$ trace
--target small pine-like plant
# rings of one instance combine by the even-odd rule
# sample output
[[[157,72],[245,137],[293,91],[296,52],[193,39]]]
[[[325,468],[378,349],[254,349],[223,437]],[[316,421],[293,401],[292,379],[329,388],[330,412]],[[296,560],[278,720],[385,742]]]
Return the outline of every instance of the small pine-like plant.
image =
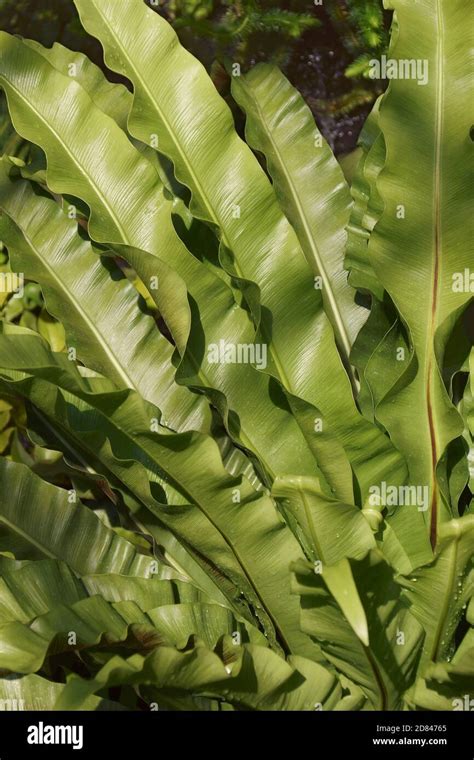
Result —
[[[384,52],[388,45],[388,31],[385,24],[382,0],[330,0],[327,6],[328,14],[339,33],[343,44],[350,53],[356,57],[346,70],[346,76],[351,77],[369,77],[369,61]]]
[[[242,63],[257,50],[271,50],[273,59],[283,60],[288,54],[290,41],[297,39],[307,30],[317,26],[321,23],[313,13],[308,13],[306,5],[296,2],[295,6],[301,5],[301,8],[290,10],[280,8],[273,0],[236,0],[236,2],[213,0],[172,0],[164,6],[166,14],[177,31],[190,30],[198,39],[206,37],[215,43],[217,57],[221,59],[231,54]]]

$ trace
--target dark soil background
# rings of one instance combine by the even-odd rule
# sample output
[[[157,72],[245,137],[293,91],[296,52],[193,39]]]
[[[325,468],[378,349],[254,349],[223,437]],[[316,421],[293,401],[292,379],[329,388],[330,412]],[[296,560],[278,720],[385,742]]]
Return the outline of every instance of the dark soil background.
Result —
[[[323,103],[338,100],[352,92],[355,87],[354,81],[345,76],[344,72],[351,61],[351,58],[326,16],[326,23],[319,28],[305,32],[301,39],[296,44],[285,72],[290,81],[300,92],[310,107],[322,132],[336,154],[346,154],[355,148],[359,133],[372,106],[372,102],[357,106],[348,113],[331,113],[331,108],[323,108]]]

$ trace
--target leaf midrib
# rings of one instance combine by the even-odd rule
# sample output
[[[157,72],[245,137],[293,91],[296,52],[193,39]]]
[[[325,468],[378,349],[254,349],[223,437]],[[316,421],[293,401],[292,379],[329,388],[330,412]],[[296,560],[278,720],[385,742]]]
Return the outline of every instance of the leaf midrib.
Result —
[[[445,589],[441,612],[436,619],[437,624],[433,644],[432,650],[429,658],[435,662],[438,660],[443,631],[450,606],[450,602],[454,597],[454,590],[456,579],[456,574],[458,555],[459,541],[462,536],[456,536],[452,544],[452,548],[451,557],[448,561],[449,565],[449,573]]]
[[[85,175],[92,190],[97,195],[113,221],[123,240],[126,240],[125,232],[120,223],[99,187],[93,180],[91,176],[84,166],[78,162],[73,152],[69,150],[67,145],[62,139],[59,134],[51,124],[42,116],[41,112],[31,104],[16,86],[4,75],[2,75],[5,80],[21,101],[26,105],[26,109],[32,111],[36,116],[52,133],[61,146],[80,172]],[[61,74],[53,67],[41,56],[45,62],[56,74]],[[89,97],[86,91],[79,85],[77,85],[83,93]],[[44,151],[48,162],[48,150],[43,148]],[[16,129],[15,121],[12,114],[12,121]],[[19,134],[23,133],[19,130],[17,130]],[[41,146],[40,143],[34,143],[36,144]]]
[[[53,559],[59,558],[53,553],[48,550],[39,542],[33,538],[31,534],[19,528],[17,524],[13,523],[8,519],[5,516],[3,512],[0,512],[0,522],[7,526],[9,529],[26,539],[30,544],[32,544],[44,554],[49,557]]]
[[[434,224],[433,271],[431,290],[431,311],[426,340],[425,355],[429,357],[426,363],[425,376],[427,411],[432,461],[431,481],[433,490],[430,512],[430,540],[432,548],[436,547],[437,539],[438,509],[438,488],[436,470],[438,459],[438,440],[434,400],[433,395],[433,381],[436,382],[436,358],[434,354],[434,342],[439,304],[439,289],[442,239],[441,212],[441,163],[443,128],[444,79],[443,72],[445,30],[440,0],[436,0],[437,28],[437,64],[435,142],[433,212]]]
[[[113,221],[121,235],[122,239],[125,244],[130,243],[130,240],[125,230],[120,224],[111,207],[107,202],[105,197],[96,186],[95,182],[82,163],[79,163],[72,152],[68,150],[66,144],[54,128],[47,120],[43,118],[39,111],[33,107],[17,88],[8,80],[9,84],[23,103],[32,110],[47,128],[51,130],[55,137],[70,157],[80,172],[86,177],[93,192],[97,194]],[[122,378],[126,386],[138,391],[137,387],[123,369],[115,356],[113,352],[109,352],[111,362],[117,370]],[[77,308],[83,318],[89,325],[95,334],[101,335],[93,329],[93,324],[87,321],[85,313],[78,306]],[[249,439],[245,437],[246,441],[242,441],[251,451],[256,448],[252,445]],[[206,206],[210,214],[212,214],[212,210],[205,194],[201,189],[201,192],[206,201]],[[130,64],[146,90],[146,86],[130,60]],[[169,126],[158,106],[156,106],[165,123],[169,132]],[[180,150],[183,160],[187,160],[182,152],[179,143],[176,143],[178,150]],[[151,93],[147,90],[148,95],[153,103],[155,102]],[[200,186],[194,173],[192,175],[195,182]],[[274,354],[274,349],[269,345],[270,352]],[[213,387],[211,383],[207,380],[208,387]],[[217,217],[213,216],[217,225],[218,225]],[[119,42],[115,35],[113,35],[117,42]],[[22,234],[27,237],[22,229]],[[191,172],[193,168],[189,166]],[[279,365],[276,359],[277,367]],[[32,245],[31,241],[28,242]]]
[[[215,224],[221,231],[223,243],[232,251],[232,245],[224,231],[224,226],[220,223],[219,219],[214,212],[203,186],[197,177],[190,162],[188,160],[186,154],[183,150],[179,141],[174,137],[174,133],[164,113],[160,108],[148,86],[133,63],[126,50],[112,28],[108,23],[108,19],[102,14],[100,9],[94,3],[94,7],[103,20],[107,25],[107,29],[130,66],[151,103],[158,113],[160,118],[164,124],[167,132],[174,144],[202,199],[211,222]],[[264,334],[268,344],[268,348],[282,381],[290,392],[294,392],[273,343],[269,341],[262,328],[262,334]],[[238,262],[235,257],[233,263],[238,277],[243,280],[247,279],[242,271]],[[141,139],[138,135],[136,139]]]
[[[43,258],[39,250],[34,243],[32,239],[23,228],[20,228],[23,236],[31,249],[56,283],[61,292],[66,294],[67,300],[78,313],[91,332],[95,337],[105,355],[109,360],[127,387],[139,392],[136,385],[125,371],[119,361],[117,357],[105,340],[103,335],[89,318],[77,299],[74,299],[67,285],[64,281],[54,269],[52,269],[47,259]]]
[[[171,485],[175,486],[188,499],[190,504],[194,504],[206,517],[221,537],[231,553],[237,560],[243,574],[263,608],[275,627],[287,651],[291,651],[286,638],[276,620],[263,601],[251,577],[246,570],[246,564],[241,559],[238,551],[215,523],[213,519],[202,505],[202,499],[197,499],[193,497],[191,493],[178,482],[161,463],[157,461],[153,453],[149,452],[146,446],[132,437],[129,433],[114,421],[113,425],[124,437],[140,447],[153,462],[158,465],[159,470],[167,476]],[[87,404],[103,415],[100,409],[86,401]],[[62,429],[64,429],[63,423],[55,419],[55,423]],[[67,428],[66,435],[75,435],[71,429]],[[149,510],[150,506],[139,497],[145,507]],[[79,438],[79,443],[85,444]],[[122,480],[115,472],[115,476]],[[74,396],[70,391],[66,392]],[[127,483],[123,484],[128,488]]]
[[[255,108],[259,115],[260,119],[266,128],[266,134],[272,146],[273,150],[295,202],[299,217],[303,226],[304,236],[312,255],[317,273],[321,275],[323,281],[324,291],[328,298],[330,311],[336,325],[336,332],[339,338],[338,342],[343,350],[348,364],[351,346],[345,325],[338,307],[337,302],[330,278],[327,273],[319,247],[311,232],[311,227],[297,189],[271,131],[257,97],[253,97],[253,103]]]

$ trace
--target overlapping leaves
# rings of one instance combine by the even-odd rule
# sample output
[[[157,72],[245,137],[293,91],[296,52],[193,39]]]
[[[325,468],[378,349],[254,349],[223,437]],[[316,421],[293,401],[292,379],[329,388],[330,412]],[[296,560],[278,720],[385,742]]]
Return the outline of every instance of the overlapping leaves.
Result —
[[[0,336],[0,392],[27,405],[28,445],[64,453],[62,463],[42,479],[20,464],[0,460],[0,695],[47,707],[111,709],[121,706],[93,696],[120,685],[124,704],[141,708],[157,703],[169,709],[394,709],[445,704],[469,677],[472,636],[469,631],[456,652],[455,629],[472,605],[473,514],[466,504],[467,448],[472,449],[472,370],[461,400],[455,394],[454,374],[468,373],[467,342],[452,346],[471,293],[451,288],[452,276],[469,265],[464,251],[465,167],[469,159],[466,119],[459,106],[467,83],[459,74],[466,48],[460,3],[391,1],[398,19],[391,54],[411,59],[420,45],[432,72],[426,90],[413,81],[394,81],[374,109],[362,136],[362,157],[350,195],[345,179],[299,95],[275,68],[261,65],[233,82],[233,97],[246,113],[248,146],[236,133],[231,113],[200,65],[179,44],[171,28],[139,0],[75,0],[83,25],[103,43],[107,65],[128,79],[134,92],[110,83],[85,56],[0,34],[0,77],[16,132],[32,144],[29,162],[4,157],[0,164],[0,232],[14,270],[40,285],[48,312],[64,325],[67,346],[51,346],[24,325],[3,324]],[[268,362],[212,362],[209,346],[265,346]],[[373,488],[411,489],[407,502],[385,504],[371,499]],[[414,180],[408,184],[415,146],[422,144]],[[429,489],[428,509],[419,509],[417,488]],[[269,178],[251,148],[264,155]]]

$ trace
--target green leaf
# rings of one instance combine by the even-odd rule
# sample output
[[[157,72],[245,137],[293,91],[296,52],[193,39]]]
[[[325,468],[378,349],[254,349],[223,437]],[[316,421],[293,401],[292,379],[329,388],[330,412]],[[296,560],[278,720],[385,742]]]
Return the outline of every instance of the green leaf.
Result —
[[[351,202],[349,190],[341,170],[328,145],[317,128],[310,110],[299,94],[276,67],[260,63],[244,77],[233,77],[232,94],[247,115],[246,138],[251,147],[264,154],[279,202],[296,233],[302,249],[315,277],[320,277],[324,308],[331,322],[346,368],[350,371],[350,349],[358,332],[368,315],[367,311],[355,303],[355,292],[347,283],[347,275],[343,267],[345,228],[348,222]]]
[[[148,576],[151,569],[152,558],[137,553],[133,546],[104,525],[94,514],[75,499],[75,495],[45,482],[23,465],[17,464],[0,457],[0,523],[29,542],[45,556],[64,560],[79,573],[114,572]],[[10,498],[15,493],[15,499]]]
[[[359,596],[354,580],[350,564],[348,559],[344,558],[334,565],[324,566],[322,572],[324,582],[328,590],[339,606],[354,632],[365,647],[369,647],[369,636],[367,618]]]
[[[64,350],[66,347],[66,337],[63,324],[52,317],[46,309],[43,309],[38,317],[38,331],[40,335],[48,341],[53,351],[59,352]]]
[[[173,347],[157,329],[154,320],[140,309],[135,291],[125,278],[117,280],[118,270],[109,270],[91,248],[90,244],[79,236],[76,222],[66,217],[54,201],[36,194],[26,181],[9,177],[8,163],[2,162],[0,166],[0,207],[4,213],[0,225],[0,234],[10,250],[12,266],[26,277],[40,282],[49,311],[66,325],[68,348],[75,348],[79,359],[88,366],[106,375],[120,387],[131,387],[162,408],[167,423],[177,428],[208,428],[210,421],[209,411],[202,399],[177,386],[174,381],[175,370],[172,364]],[[101,292],[103,301],[97,299],[96,292]]]
[[[63,76],[58,81],[58,86],[62,86],[63,100],[70,99],[71,107],[83,112],[82,125],[94,113],[96,121],[112,141],[118,141],[124,159],[140,166],[133,191],[142,201],[137,203],[137,212],[143,215],[139,228],[124,204],[124,187],[130,184],[123,167],[110,152],[102,155],[102,167],[78,146],[79,128],[74,140],[75,161],[68,176],[58,179],[51,157],[61,151],[62,161],[71,162],[71,152],[63,150],[63,143],[57,144],[57,133],[68,139],[64,121],[47,118],[50,132],[40,134],[41,143],[49,157],[47,177],[51,189],[60,187],[83,197],[92,208],[90,228],[92,234],[104,241],[115,240],[111,203],[124,222],[133,220],[133,227],[127,227],[127,241],[150,249],[154,253],[129,246],[116,246],[129,261],[147,285],[158,277],[160,287],[149,290],[163,312],[163,301],[169,296],[164,315],[166,320],[171,312],[170,326],[181,354],[185,354],[189,328],[189,309],[182,283],[172,276],[168,286],[166,280],[171,275],[155,251],[162,252],[184,280],[191,294],[199,303],[199,318],[203,320],[208,345],[223,341],[248,345],[255,341],[255,331],[245,311],[237,308],[231,292],[218,277],[189,253],[175,232],[171,222],[172,204],[164,198],[158,176],[145,159],[140,159],[116,124],[101,111],[94,110],[84,90],[77,94],[78,85],[72,88],[70,78]],[[247,447],[261,457],[272,474],[274,467],[292,470],[305,459],[307,473],[314,472],[314,456],[327,461],[344,455],[325,430],[320,436],[300,430],[288,412],[286,400],[275,396],[274,381],[246,365],[224,365],[211,363],[205,359],[200,324],[197,324],[189,343],[186,358],[186,370],[180,368],[180,378],[191,385],[222,390],[232,409],[240,416],[237,420],[233,415],[229,423],[232,432]],[[284,457],[281,448],[273,445],[282,430],[295,441],[290,448],[295,458]],[[107,205],[98,197],[104,174],[114,177],[113,188],[108,185]],[[212,401],[226,417],[227,410],[219,394],[211,394]],[[35,65],[57,79],[44,63],[44,50]],[[150,226],[154,228],[152,246],[144,233]],[[154,205],[155,211],[152,220],[146,212],[147,204]],[[329,465],[327,477],[335,489],[334,476]],[[175,410],[170,398],[164,411],[168,422],[167,409]],[[77,176],[72,168],[80,163],[81,175]],[[342,496],[347,498],[348,486],[340,487]],[[249,403],[248,385],[250,376],[253,380]],[[351,473],[346,465],[346,480],[351,484]],[[329,437],[329,451],[320,454]],[[138,176],[147,176],[148,183],[138,182]],[[25,124],[25,129],[33,139],[37,139]],[[168,389],[163,386],[163,395],[169,396]],[[193,418],[185,420],[191,427]],[[154,368],[147,363],[149,373]],[[101,224],[97,223],[96,208]]]
[[[56,704],[56,709],[80,709],[84,699],[105,687],[127,683],[138,685],[152,684],[165,701],[170,688],[179,696],[189,691],[197,697],[201,694],[219,696],[232,703],[253,710],[314,710],[316,706],[332,708],[341,693],[335,678],[321,667],[300,658],[294,658],[288,663],[270,650],[253,645],[233,648],[231,643],[227,648],[226,666],[217,654],[201,646],[189,652],[180,652],[163,646],[145,658],[135,655],[126,660],[114,656],[91,681],[75,678],[69,681]],[[306,682],[305,677],[311,677],[311,681]]]
[[[51,354],[38,337],[17,336],[14,342],[4,335],[0,341],[0,365],[4,378],[8,375],[8,365],[53,381],[28,378],[12,383],[21,394],[26,393],[32,402],[50,418],[56,417],[60,408],[61,427],[92,452],[126,485],[177,535],[224,572],[235,588],[233,595],[244,595],[266,627],[269,636],[274,637],[273,620],[284,648],[296,654],[317,656],[317,651],[299,629],[296,612],[297,605],[290,592],[289,565],[303,555],[299,545],[268,496],[260,494],[241,478],[231,479],[224,470],[216,444],[209,438],[195,434],[176,435],[150,432],[149,418],[154,416],[153,408],[130,391],[112,392],[110,385],[101,380],[99,393],[93,378],[81,378],[63,354]],[[165,506],[151,496],[150,484],[139,461],[154,469],[163,483],[170,483],[174,493],[181,494],[181,501]]]
[[[420,621],[426,633],[423,649],[423,662],[430,661],[436,662],[453,656],[455,633],[463,608],[474,595],[474,515],[466,515],[461,518],[445,523],[440,527],[439,542],[435,557],[431,564],[421,567],[407,578],[400,581],[406,588],[406,596],[410,603],[411,612]],[[437,614],[433,616],[433,609],[437,609]]]
[[[469,373],[462,401],[459,406],[459,410],[465,422],[464,437],[469,448],[467,459],[469,470],[469,488],[472,494],[474,494],[474,349],[471,349],[469,361]]]
[[[106,709],[110,697],[128,709],[203,710],[365,710],[470,709],[474,642],[474,505],[469,486],[473,383],[468,211],[472,121],[466,107],[469,26],[463,0],[385,0],[393,13],[390,65],[401,68],[376,104],[361,135],[351,200],[345,178],[300,96],[273,66],[261,65],[242,76],[232,71],[232,91],[247,117],[246,144],[230,110],[199,62],[183,49],[169,24],[140,0],[75,0],[85,26],[103,43],[105,64],[131,85],[113,84],[85,55],[0,32],[0,134],[12,136],[0,166],[0,395],[0,450],[0,558],[0,706],[36,700],[45,708]],[[350,0],[348,14],[377,54],[384,20],[375,0],[358,10]],[[339,102],[373,99],[374,88],[361,87]],[[247,18],[243,36],[260,24],[255,8]],[[417,81],[414,65],[427,66],[425,82]],[[11,269],[25,278],[14,288]]]
[[[132,96],[128,89],[122,84],[110,83],[104,75],[102,70],[97,66],[83,53],[70,50],[58,42],[54,42],[51,48],[46,48],[35,40],[27,39],[22,41],[33,50],[41,55],[53,66],[64,75],[68,76],[82,85],[91,96],[93,101],[102,111],[110,116],[125,132],[127,128],[127,117]]]
[[[370,526],[363,513],[357,507],[330,499],[321,492],[317,479],[313,478],[294,477],[292,478],[277,478],[272,489],[273,495],[284,498],[290,510],[304,534],[310,548],[310,555],[328,565],[333,565],[345,557],[360,559],[365,556],[370,549],[376,546]]]
[[[406,608],[401,597],[401,587],[394,581],[393,572],[377,551],[371,551],[364,560],[350,560],[350,568],[368,625],[368,644],[363,624],[363,617],[358,609],[357,597],[353,593],[350,598],[350,586],[346,587],[348,612],[343,614],[344,608],[340,601],[340,592],[344,590],[340,581],[334,589],[334,596],[331,587],[332,579],[326,584],[324,566],[322,573],[315,573],[313,568],[305,563],[294,565],[295,580],[293,588],[301,597],[301,627],[318,641],[326,658],[343,674],[361,688],[372,704],[373,709],[386,710],[400,709],[403,703],[403,695],[413,682],[423,636],[423,628]],[[339,570],[335,578],[341,579]],[[359,619],[359,625],[353,625]]]
[[[379,119],[380,97],[376,102],[364,125],[358,140],[362,153],[351,186],[353,204],[347,229],[347,242],[345,260],[345,266],[349,271],[349,283],[364,292],[372,293],[382,302],[384,290],[378,279],[368,255],[368,241],[383,209],[376,182],[385,162],[386,154],[384,139],[380,129]]]
[[[19,562],[4,559],[0,584],[0,619],[2,623],[16,621],[22,623],[29,623],[39,616],[44,615],[59,604],[72,605],[85,598],[98,595],[108,602],[134,601],[142,611],[147,611],[161,605],[169,605],[173,603],[192,603],[209,601],[203,593],[189,582],[176,576],[171,568],[164,565],[160,566],[147,578],[114,574],[85,575],[78,579],[69,566],[56,560],[43,560]]]
[[[430,506],[425,516],[432,546],[436,545],[441,522],[454,515],[439,477],[440,461],[449,443],[462,434],[462,421],[450,399],[441,377],[443,351],[451,331],[471,298],[471,293],[453,288],[455,274],[468,268],[470,259],[465,226],[470,200],[465,184],[465,170],[472,160],[469,132],[472,121],[461,103],[470,86],[464,72],[468,64],[468,31],[462,2],[414,4],[405,0],[390,0],[389,6],[396,11],[400,31],[390,52],[391,58],[427,61],[428,79],[424,87],[415,79],[393,79],[381,103],[379,121],[386,147],[386,160],[377,184],[385,209],[371,235],[368,246],[369,258],[379,281],[390,296],[409,332],[413,353],[399,382],[378,407],[378,418],[388,431],[392,440],[407,458],[411,482],[429,488]],[[413,169],[415,147],[423,146],[416,156],[416,173]]]
[[[204,596],[187,582],[158,578],[154,575],[148,579],[113,575],[86,576],[79,582],[66,565],[48,560],[39,562],[31,562],[15,570],[7,568],[0,583],[0,668],[28,672],[39,669],[48,655],[94,647],[98,642],[122,644],[129,647],[133,641],[138,648],[146,650],[162,644],[185,646],[191,636],[196,635],[212,648],[224,633],[238,637],[238,641],[253,641],[264,646],[268,645],[265,638],[257,629],[236,619],[229,610],[206,602]]]
[[[423,678],[418,681],[413,696],[416,706],[424,710],[459,711],[472,711],[474,703],[473,683],[474,675],[474,648],[470,648],[457,662],[431,664],[426,671]]]
[[[34,674],[25,675],[17,674],[13,674],[0,678],[0,702],[5,710],[52,711],[62,692],[64,684],[58,683]],[[85,699],[80,708],[87,711],[104,710],[108,711],[126,709],[117,702],[92,696]]]
[[[196,217],[204,220],[221,231],[221,259],[226,259],[226,268],[241,281],[257,284],[260,298],[257,308],[251,298],[251,310],[259,328],[259,339],[268,346],[269,362],[265,371],[277,378],[289,393],[315,406],[320,412],[330,434],[340,439],[361,482],[360,489],[365,493],[373,479],[373,470],[390,471],[395,479],[403,478],[405,465],[390,444],[377,429],[365,424],[356,410],[349,381],[337,351],[331,326],[322,309],[321,293],[315,291],[313,278],[293,229],[281,212],[272,187],[256,159],[235,132],[231,112],[215,90],[201,65],[180,46],[173,30],[163,19],[137,0],[127,0],[118,8],[108,0],[76,0],[83,25],[101,40],[109,67],[130,78],[136,92],[128,124],[131,134],[149,145],[155,145],[173,161],[176,177],[192,191],[191,210]],[[132,16],[136,35],[132,40],[127,32]],[[297,361],[297,357],[304,357],[304,373]],[[336,377],[338,390],[337,397],[332,391]],[[296,353],[287,349],[294,345],[299,346]],[[143,35],[146,45],[136,43]],[[347,424],[341,424],[343,411]]]

